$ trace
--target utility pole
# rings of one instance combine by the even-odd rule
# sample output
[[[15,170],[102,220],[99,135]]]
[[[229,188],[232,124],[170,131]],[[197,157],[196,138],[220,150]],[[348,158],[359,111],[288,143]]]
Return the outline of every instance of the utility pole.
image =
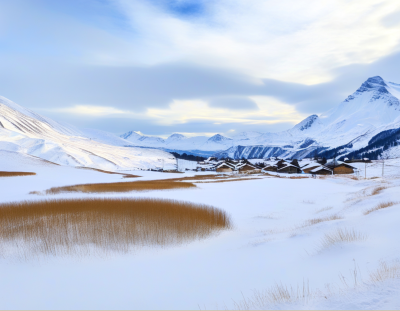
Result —
[[[367,163],[365,162],[365,179],[366,179],[366,167],[367,167]],[[365,161],[365,160],[364,160]]]
[[[382,165],[383,163],[382,168],[382,179],[384,175],[384,162],[385,160],[383,156],[382,161]]]

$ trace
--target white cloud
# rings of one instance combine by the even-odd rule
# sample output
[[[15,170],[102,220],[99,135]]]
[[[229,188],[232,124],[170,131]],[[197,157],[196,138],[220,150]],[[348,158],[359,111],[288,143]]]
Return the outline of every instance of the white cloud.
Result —
[[[280,102],[272,97],[260,96],[250,98],[259,106],[260,110],[231,110],[226,108],[210,107],[206,101],[202,100],[176,100],[171,103],[168,108],[149,108],[146,113],[146,117],[158,124],[163,125],[169,125],[182,124],[204,120],[218,124],[234,123],[249,124],[257,124],[298,123],[307,116],[300,113],[291,105]]]
[[[134,113],[129,111],[120,110],[113,107],[98,106],[86,105],[75,105],[75,106],[64,108],[62,108],[52,109],[48,111],[61,112],[75,114],[79,115],[98,116],[118,115],[122,115],[126,116],[127,115],[134,116]]]
[[[137,0],[116,0],[130,19],[132,27],[137,34],[136,38],[140,42],[136,56],[140,56],[145,63],[159,63],[181,60],[204,65],[212,65],[229,68],[235,68],[257,77],[270,78],[312,84],[326,81],[331,78],[331,70],[337,67],[357,63],[370,63],[399,49],[400,31],[400,23],[391,28],[383,25],[382,19],[400,8],[400,2],[389,0],[328,0],[324,1],[310,0],[282,0],[278,1],[266,0],[221,0],[212,2],[209,6],[206,16],[193,19],[181,19],[143,1]]]

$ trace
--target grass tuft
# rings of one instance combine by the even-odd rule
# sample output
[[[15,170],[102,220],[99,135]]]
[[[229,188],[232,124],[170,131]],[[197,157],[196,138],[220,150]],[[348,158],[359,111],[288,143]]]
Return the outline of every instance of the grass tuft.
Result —
[[[389,279],[399,279],[400,277],[400,262],[394,262],[394,263],[389,265],[389,264],[385,262],[381,262],[377,270],[376,271],[371,273],[370,275],[370,279],[372,283],[377,283],[385,281]]]
[[[375,188],[374,188],[371,193],[371,196],[379,194],[384,190],[388,188],[384,186],[380,186]]]
[[[367,215],[375,211],[389,207],[390,207],[399,203],[400,202],[394,202],[391,201],[387,202],[383,202],[379,204],[375,207],[368,210],[364,212],[364,215]]]
[[[341,219],[343,218],[339,216],[335,214],[336,215],[327,216],[329,217],[316,218],[308,220],[304,223],[304,226],[310,226],[318,224],[323,222],[337,220]]]
[[[361,241],[365,241],[367,238],[367,236],[359,232],[358,232],[353,229],[345,229],[339,228],[334,231],[330,233],[325,234],[321,241],[321,249],[323,249],[328,248],[337,244],[344,243],[348,243]]]
[[[51,200],[4,204],[0,205],[0,254],[4,257],[17,254],[23,258],[28,258],[35,255],[74,255],[116,252],[128,252],[135,247],[180,245],[195,240],[207,238],[218,232],[232,228],[230,217],[224,211],[211,206],[179,201],[145,198],[147,199],[95,199]]]

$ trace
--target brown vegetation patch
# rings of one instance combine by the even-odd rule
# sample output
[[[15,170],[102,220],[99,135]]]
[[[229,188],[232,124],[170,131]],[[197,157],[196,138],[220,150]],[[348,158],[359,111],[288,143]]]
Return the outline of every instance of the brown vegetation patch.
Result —
[[[364,215],[367,215],[375,211],[389,207],[393,206],[394,205],[398,204],[398,202],[393,202],[389,201],[391,202],[383,202],[379,204],[375,207],[368,210],[364,212]]]
[[[310,226],[318,224],[322,222],[337,220],[341,219],[343,218],[337,215],[331,215],[331,216],[319,218],[316,218],[308,220],[304,223],[304,226]]]
[[[105,173],[107,174],[111,174],[122,175],[124,179],[125,178],[134,178],[141,177],[141,176],[129,174],[123,173],[114,172],[110,171],[107,171],[99,169],[87,167],[77,167],[78,169],[82,169],[93,170],[99,172]]]
[[[125,182],[111,183],[85,184],[51,188],[43,192],[43,194],[55,194],[71,192],[96,193],[119,192],[139,191],[162,190],[182,189],[193,188],[197,187],[193,183],[181,182],[170,182],[167,180],[152,180],[148,181]],[[30,194],[37,194],[37,192],[33,192]]]
[[[377,270],[371,273],[370,275],[370,279],[373,283],[377,283],[385,281],[389,279],[399,279],[400,277],[400,262],[396,260],[396,262],[389,264],[386,262],[381,262]]]
[[[84,255],[101,254],[111,252],[128,252],[137,247],[180,245],[195,240],[207,238],[220,231],[232,228],[230,217],[223,211],[211,206],[171,200],[153,199],[77,199],[73,200],[55,200],[2,204],[0,208],[0,254],[4,257],[15,256],[25,258],[36,255]]]
[[[379,194],[384,190],[388,188],[384,186],[380,186],[375,188],[374,188],[371,194],[371,196]]]
[[[352,242],[365,241],[367,238],[367,236],[361,233],[356,231],[353,229],[344,229],[340,228],[330,233],[325,234],[321,241],[321,249],[324,249],[340,243],[348,243]]]
[[[199,183],[219,183],[224,182],[241,181],[250,180],[254,180],[263,179],[261,178],[241,178],[237,179],[233,179],[219,180],[210,181],[206,181],[196,182]]]
[[[36,175],[36,173],[32,172],[12,172],[0,171],[0,177],[10,177],[23,176],[27,176]]]

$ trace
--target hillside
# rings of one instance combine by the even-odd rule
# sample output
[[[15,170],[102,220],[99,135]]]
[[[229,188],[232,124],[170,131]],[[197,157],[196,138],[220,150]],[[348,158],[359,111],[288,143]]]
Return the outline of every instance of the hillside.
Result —
[[[110,133],[98,131],[82,131],[68,125],[63,125],[24,108],[0,96],[0,150],[16,152],[33,156],[63,165],[92,167],[112,170],[121,169],[159,169],[163,167],[167,169],[175,168],[175,158],[170,154],[161,150],[126,147],[121,147],[130,143]]]

